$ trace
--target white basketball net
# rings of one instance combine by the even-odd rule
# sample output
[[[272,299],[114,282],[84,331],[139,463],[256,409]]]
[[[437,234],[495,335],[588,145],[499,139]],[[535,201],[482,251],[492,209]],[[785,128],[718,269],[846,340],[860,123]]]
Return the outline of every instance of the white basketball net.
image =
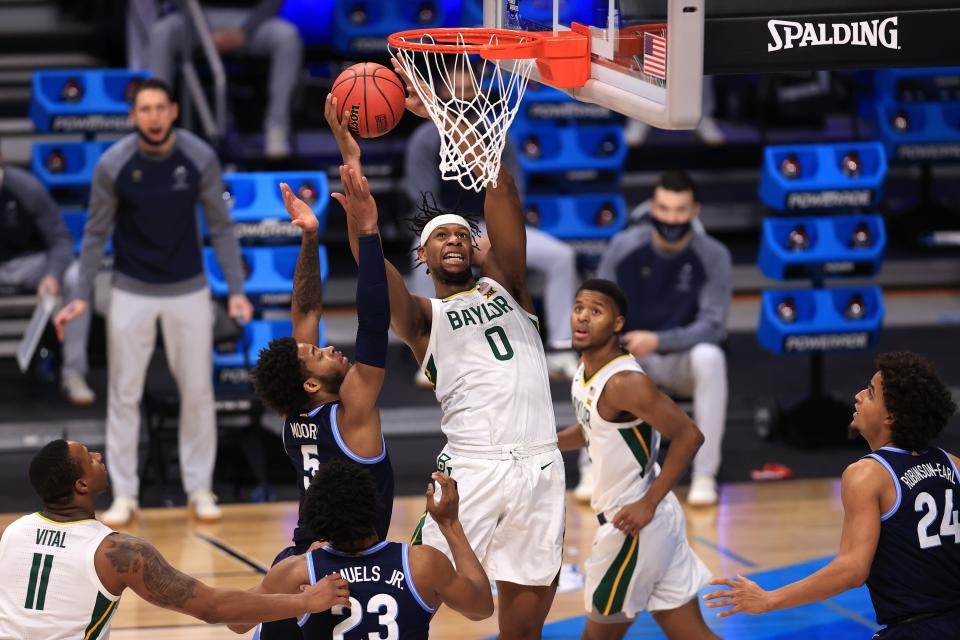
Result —
[[[433,122],[437,125],[441,138],[439,169],[444,180],[456,180],[463,188],[479,192],[488,185],[496,186],[507,132],[519,108],[535,59],[531,58],[495,62],[483,59],[465,52],[444,53],[391,47],[392,52],[408,76]],[[434,45],[433,36],[426,34],[410,41]],[[464,45],[463,35],[458,34],[456,45]],[[497,44],[496,34],[490,36],[490,44]]]

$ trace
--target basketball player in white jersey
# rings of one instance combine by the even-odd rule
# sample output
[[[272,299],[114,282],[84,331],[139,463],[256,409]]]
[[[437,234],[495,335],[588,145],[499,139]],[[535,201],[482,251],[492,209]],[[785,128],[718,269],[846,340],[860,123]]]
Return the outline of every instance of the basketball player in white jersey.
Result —
[[[562,458],[556,445],[556,430],[545,355],[526,282],[525,223],[513,178],[501,169],[496,186],[486,187],[484,213],[490,247],[480,266],[481,277],[475,279],[473,229],[465,217],[436,210],[424,203],[416,232],[420,238],[418,257],[427,267],[436,289],[436,298],[415,297],[407,289],[398,270],[387,262],[392,329],[409,347],[433,384],[443,411],[441,428],[448,441],[437,461],[438,471],[446,472],[457,481],[461,498],[461,520],[468,539],[490,578],[498,584],[500,638],[539,638],[555,592],[562,559],[565,479]],[[362,176],[359,146],[338,118],[335,99],[328,97],[324,111],[344,158],[341,176],[345,182],[360,180],[364,189],[341,203],[348,207],[376,207]],[[426,514],[413,539],[435,547],[450,555],[448,547],[435,522]],[[406,106],[422,117],[426,113],[412,89]],[[350,227],[350,242],[356,258],[356,229]]]
[[[588,619],[582,636],[583,640],[621,640],[638,614],[647,609],[669,639],[696,640],[717,638],[704,623],[696,596],[711,576],[707,568],[687,544],[683,510],[671,489],[687,468],[705,438],[695,424],[644,373],[634,358],[621,347],[618,333],[622,330],[627,310],[625,296],[614,282],[594,278],[583,283],[577,293],[571,316],[574,348],[581,353],[581,364],[572,383],[572,399],[579,423],[559,433],[560,449],[570,450],[586,446],[592,462],[595,487],[590,502],[600,525],[594,537],[591,553],[585,564],[585,603]],[[662,468],[657,463],[661,433],[672,440]]]
[[[44,446],[31,462],[29,474],[32,485],[44,503],[41,511],[21,517],[0,532],[0,639],[89,640],[107,638],[123,590],[128,587],[151,604],[191,615],[209,623],[249,623],[293,617],[349,604],[349,585],[337,574],[332,574],[297,595],[260,595],[233,589],[213,588],[172,568],[154,547],[145,541],[113,530],[94,519],[94,501],[107,487],[107,472],[100,453],[91,452],[82,443],[55,440]]]

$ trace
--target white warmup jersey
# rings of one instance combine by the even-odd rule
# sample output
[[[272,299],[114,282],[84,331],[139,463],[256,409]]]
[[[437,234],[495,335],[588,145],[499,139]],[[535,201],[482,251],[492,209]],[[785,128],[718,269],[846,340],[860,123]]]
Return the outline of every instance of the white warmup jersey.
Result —
[[[599,514],[640,499],[659,473],[658,459],[660,434],[641,420],[626,422],[608,422],[599,415],[597,405],[607,381],[616,374],[625,371],[644,372],[632,355],[625,354],[614,359],[595,372],[590,379],[584,380],[584,367],[582,362],[572,382],[572,400],[593,466],[594,487],[590,506]]]
[[[95,553],[103,539],[114,531],[94,519],[60,523],[35,513],[20,518],[7,527],[0,540],[0,570],[4,574],[0,584],[0,639],[39,640],[90,640],[106,638],[109,634],[111,620],[120,598],[110,593],[99,580],[94,563]]]
[[[493,445],[556,442],[556,428],[543,345],[536,326],[536,317],[527,313],[501,284],[483,276],[474,288],[443,299],[431,299],[433,316],[430,339],[422,367],[434,386],[443,413],[441,428],[451,446],[489,447]]]

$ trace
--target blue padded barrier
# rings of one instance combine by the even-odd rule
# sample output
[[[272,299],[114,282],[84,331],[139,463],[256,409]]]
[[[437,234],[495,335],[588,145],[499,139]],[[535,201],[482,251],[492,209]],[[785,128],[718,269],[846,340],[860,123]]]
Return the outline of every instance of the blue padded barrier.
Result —
[[[764,291],[762,295],[758,332],[758,341],[768,351],[779,354],[821,352],[868,349],[875,346],[879,337],[884,313],[882,290],[878,287],[840,288],[825,289],[773,290]],[[860,296],[865,312],[860,319],[850,319],[844,316],[844,310],[855,294]],[[786,323],[777,313],[777,307],[791,297],[795,306],[795,321]]]
[[[883,146],[878,141],[825,144],[769,146],[765,149],[759,191],[760,198],[770,208],[783,211],[825,211],[855,208],[876,208],[882,198],[882,187],[887,171],[887,157]],[[860,174],[855,176],[843,174],[842,166],[843,157],[854,151],[860,158]],[[800,166],[799,174],[793,178],[785,177],[780,169],[784,162],[792,154]]]
[[[761,270],[767,277],[776,280],[819,277],[871,276],[880,270],[886,239],[884,221],[880,215],[852,215],[791,218],[767,218],[763,221],[758,263]],[[790,250],[788,239],[791,232],[801,226],[808,236],[809,246],[802,250]],[[857,246],[853,235],[859,230],[864,230],[870,239],[868,246]]]
[[[247,296],[263,305],[288,304],[293,286],[293,276],[300,246],[258,246],[256,247],[242,247],[241,252],[247,274],[244,285]],[[211,247],[205,247],[204,258],[211,290],[214,296],[222,297],[229,295],[228,286],[220,266]],[[321,275],[322,281],[326,281],[329,269],[326,249],[322,245],[319,250]]]
[[[325,173],[318,171],[289,171],[285,172],[269,172],[229,173],[224,174],[225,198],[229,198],[232,219],[238,223],[257,223],[267,219],[290,220],[285,210],[279,186],[281,182],[286,182],[296,194],[305,183],[311,183],[317,196],[311,207],[317,216],[321,232],[325,229],[327,208],[329,200],[328,180]]]
[[[35,176],[48,188],[68,188],[89,189],[96,164],[103,152],[112,145],[113,141],[96,141],[94,142],[68,142],[56,143],[42,142],[34,143],[32,150],[31,169]],[[53,166],[52,153],[62,159],[62,168],[58,170]]]
[[[529,218],[534,217],[537,221],[534,226],[560,239],[569,240],[608,239],[624,227],[627,220],[626,204],[622,195],[617,193],[592,194],[556,196],[544,195],[527,195],[525,207]]]
[[[38,131],[81,132],[125,131],[133,128],[127,116],[130,106],[126,99],[130,82],[150,77],[151,72],[143,70],[109,69],[50,70],[34,72],[32,79],[32,92],[29,110],[31,120]],[[64,100],[64,91],[68,83],[75,83],[79,93],[72,99]]]

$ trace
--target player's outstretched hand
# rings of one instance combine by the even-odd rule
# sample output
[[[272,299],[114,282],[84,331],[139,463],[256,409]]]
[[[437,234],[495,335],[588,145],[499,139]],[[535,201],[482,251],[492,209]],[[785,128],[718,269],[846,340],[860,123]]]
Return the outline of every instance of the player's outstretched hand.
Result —
[[[341,165],[339,169],[344,193],[335,192],[330,195],[341,204],[349,217],[355,224],[359,233],[364,234],[377,232],[378,212],[376,203],[370,192],[367,178],[348,165]]]
[[[708,584],[714,586],[725,586],[729,589],[715,591],[704,595],[708,608],[732,607],[723,611],[718,612],[718,617],[723,618],[738,613],[761,614],[769,612],[771,608],[769,593],[763,589],[755,582],[739,574],[735,579],[727,578],[714,578]]]
[[[61,309],[56,315],[53,322],[58,338],[62,342],[64,339],[66,325],[84,313],[87,307],[87,303],[84,300],[76,299],[70,302]]]
[[[440,472],[434,472],[431,477],[433,481],[440,485],[440,496],[438,501],[435,497],[435,487],[434,482],[429,482],[426,493],[426,509],[433,519],[441,528],[453,525],[458,521],[458,512],[459,498],[456,481],[447,474]]]
[[[620,509],[614,517],[611,523],[617,529],[630,536],[635,535],[651,521],[655,514],[657,505],[642,499],[629,504]]]
[[[361,152],[358,142],[348,128],[348,118],[339,119],[338,114],[338,99],[331,93],[326,96],[324,111],[324,116],[334,135],[345,164],[353,161],[360,162]]]
[[[288,184],[281,182],[280,188],[285,208],[291,219],[291,223],[299,228],[305,233],[316,233],[319,226],[318,220],[314,212],[308,204],[294,194]]]
[[[328,610],[333,606],[340,605],[350,607],[349,594],[349,583],[337,573],[333,573],[311,585],[300,586],[307,601],[307,610],[311,612],[320,612]]]
[[[428,118],[429,114],[414,85],[413,81],[403,68],[397,58],[392,56],[391,59],[394,72],[403,80],[406,85],[407,93],[405,104],[406,109],[412,113],[422,118]],[[432,94],[432,89],[422,82],[419,82],[420,88],[428,95]]]

